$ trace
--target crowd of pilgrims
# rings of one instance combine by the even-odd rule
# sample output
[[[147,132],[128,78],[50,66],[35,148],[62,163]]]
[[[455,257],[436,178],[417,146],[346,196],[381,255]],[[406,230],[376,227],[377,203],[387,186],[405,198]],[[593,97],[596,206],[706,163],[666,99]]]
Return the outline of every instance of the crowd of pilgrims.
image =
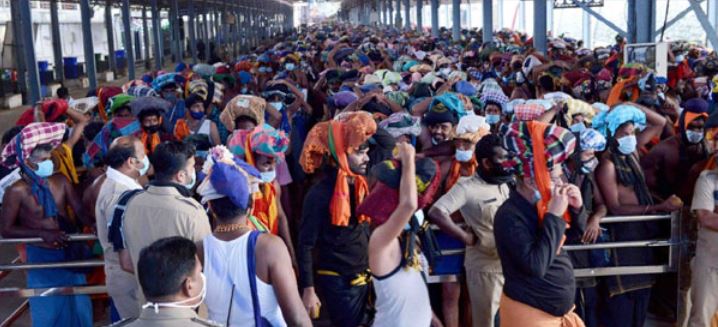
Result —
[[[718,175],[715,152],[718,148],[718,54],[701,46],[678,41],[670,44],[668,76],[661,76],[640,63],[624,62],[625,39],[617,37],[614,45],[590,49],[571,37],[549,37],[546,53],[535,51],[531,37],[511,30],[496,31],[492,40],[482,40],[480,30],[462,30],[460,40],[453,40],[450,31],[441,28],[439,35],[379,26],[359,26],[337,23],[298,28],[234,59],[212,45],[208,63],[177,64],[174,71],[154,71],[120,86],[101,86],[81,98],[70,98],[67,88],[27,109],[2,138],[0,231],[3,238],[39,237],[43,241],[17,246],[24,263],[56,263],[103,258],[105,267],[26,270],[28,288],[106,284],[107,294],[34,297],[29,300],[33,326],[92,326],[94,321],[113,321],[119,326],[311,326],[313,320],[337,326],[643,326],[649,311],[659,318],[700,327],[715,326],[718,303]],[[692,260],[689,275],[641,274],[575,278],[573,269],[666,264],[667,249],[646,247],[567,251],[562,246],[670,238],[668,222],[644,221],[602,224],[603,217],[649,215],[679,213]],[[427,276],[458,275],[456,280],[428,285]],[[98,241],[71,241],[69,234],[95,233]],[[441,255],[452,248],[460,255]]]

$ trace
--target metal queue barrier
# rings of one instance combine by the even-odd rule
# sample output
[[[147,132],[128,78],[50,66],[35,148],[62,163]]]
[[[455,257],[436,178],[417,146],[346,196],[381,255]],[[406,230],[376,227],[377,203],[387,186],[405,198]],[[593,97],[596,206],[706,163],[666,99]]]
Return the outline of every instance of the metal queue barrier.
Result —
[[[35,288],[31,289],[16,287],[0,288],[0,298],[26,298],[65,295],[81,295],[106,294],[106,285],[90,285],[88,286],[69,286],[45,288]],[[102,259],[66,262],[44,263],[20,263],[20,258],[18,257],[8,264],[0,264],[0,281],[13,272],[34,269],[61,268],[75,268],[98,267],[105,265]],[[26,299],[7,317],[0,322],[0,327],[10,326],[30,307]],[[12,239],[0,239],[0,246],[23,244],[41,243],[45,242],[40,238],[14,238]],[[97,240],[97,236],[93,234],[72,234],[68,236],[68,242],[92,241]]]
[[[574,269],[575,277],[579,277],[645,274],[651,274],[677,272],[680,278],[682,263],[685,259],[685,253],[688,241],[684,239],[679,211],[670,214],[658,215],[624,216],[605,217],[601,220],[601,224],[606,224],[627,222],[660,221],[670,220],[671,226],[671,234],[669,239],[649,240],[621,242],[612,242],[578,245],[564,245],[563,250],[572,251],[637,247],[670,247],[668,262],[660,265],[607,267]],[[428,283],[438,283],[459,280],[460,275],[442,275],[424,274]],[[466,249],[441,249],[441,256],[451,256],[463,254]],[[439,230],[435,225],[431,225],[432,229]]]
[[[684,237],[679,211],[670,214],[658,215],[605,217],[601,220],[601,224],[648,221],[661,221],[670,220],[671,234],[669,239],[649,240],[622,242],[614,242],[578,245],[564,245],[563,250],[571,251],[636,247],[669,247],[669,253],[668,262],[660,265],[608,267],[575,269],[576,277],[669,273],[674,272],[678,273],[679,281],[683,273],[682,268],[688,266],[683,263],[687,259],[685,253],[688,242]],[[18,288],[0,288],[0,297],[13,297],[24,298],[63,295],[79,295],[106,294],[106,285],[94,285],[92,286],[71,286],[34,289]],[[19,258],[10,263],[0,265],[0,280],[13,271],[33,269],[60,268],[74,268],[97,267],[104,265],[104,261],[99,259],[56,263],[19,263]],[[427,283],[436,283],[456,281],[460,280],[460,274],[436,275],[424,273]],[[0,246],[43,242],[42,238],[19,238],[17,239],[0,239]],[[27,308],[27,300],[12,314],[1,323],[0,327],[8,326],[22,314]],[[97,236],[92,234],[74,234],[69,236],[69,242],[88,241],[97,240]],[[441,250],[441,256],[454,256],[463,254],[465,249],[455,249]],[[684,306],[679,301],[679,310]],[[438,230],[436,226],[432,225],[431,229]]]

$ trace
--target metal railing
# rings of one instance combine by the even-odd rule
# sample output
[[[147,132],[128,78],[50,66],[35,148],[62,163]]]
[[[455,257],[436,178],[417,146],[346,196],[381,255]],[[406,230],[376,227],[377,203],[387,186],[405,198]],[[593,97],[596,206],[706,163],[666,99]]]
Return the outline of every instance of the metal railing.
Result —
[[[576,245],[564,245],[563,249],[567,251],[578,251],[600,249],[632,248],[641,247],[669,247],[669,257],[667,263],[658,265],[603,267],[574,269],[574,277],[589,277],[644,274],[653,274],[677,272],[680,279],[682,261],[686,259],[685,252],[687,241],[683,237],[681,222],[679,211],[670,214],[658,215],[622,216],[605,217],[601,220],[601,224],[607,224],[633,222],[659,221],[670,220],[671,228],[670,239],[612,242]],[[425,275],[427,283],[437,283],[459,281],[460,275]],[[465,253],[465,248],[460,249],[449,249],[440,251],[442,256],[451,256]],[[432,225],[433,230],[438,228]]]
[[[21,298],[42,297],[64,295],[83,295],[106,294],[107,290],[105,285],[90,285],[86,286],[64,286],[45,288],[26,288],[14,287],[0,288],[0,298]],[[16,257],[10,264],[0,264],[0,281],[15,271],[35,269],[62,268],[83,268],[104,266],[104,260],[87,260],[67,262],[41,263],[21,263],[20,257]],[[29,302],[25,300],[7,317],[0,323],[0,327],[10,326],[21,316],[26,312],[29,307]],[[41,238],[13,238],[11,239],[0,239],[0,246],[5,245],[30,244],[45,243]],[[67,236],[69,242],[91,241],[97,240],[97,236],[93,234],[72,234]]]

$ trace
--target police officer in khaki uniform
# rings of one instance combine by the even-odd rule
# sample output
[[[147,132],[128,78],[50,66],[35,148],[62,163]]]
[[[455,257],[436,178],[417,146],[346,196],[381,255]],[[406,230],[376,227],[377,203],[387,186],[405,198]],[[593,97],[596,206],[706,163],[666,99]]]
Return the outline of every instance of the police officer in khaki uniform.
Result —
[[[118,244],[124,244],[130,257],[122,256],[120,258],[123,269],[127,267],[131,270],[136,269],[140,251],[159,239],[174,236],[181,236],[196,243],[201,242],[203,238],[211,233],[211,229],[208,216],[201,204],[191,197],[193,188],[196,183],[195,152],[193,146],[181,142],[170,141],[159,144],[150,156],[150,160],[155,170],[155,178],[146,191],[140,193],[131,198],[127,203],[122,222],[122,233],[112,233],[111,238],[120,236],[123,240],[112,240],[116,252]],[[143,293],[139,294],[139,305],[145,304]]]
[[[147,299],[138,318],[123,320],[111,326],[135,327],[206,326],[212,327],[224,325],[199,318],[194,310],[203,302],[206,292],[206,281],[202,271],[202,267],[197,255],[197,248],[194,242],[182,237],[177,236],[160,239],[141,251],[137,265],[137,273],[141,288]]]

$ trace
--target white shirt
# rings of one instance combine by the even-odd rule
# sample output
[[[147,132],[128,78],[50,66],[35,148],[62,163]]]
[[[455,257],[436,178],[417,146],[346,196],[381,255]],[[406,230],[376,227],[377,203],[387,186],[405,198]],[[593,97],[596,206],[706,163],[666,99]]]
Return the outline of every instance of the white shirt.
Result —
[[[112,180],[115,182],[123,185],[130,189],[130,190],[141,189],[142,187],[136,180],[116,170],[109,166],[106,173],[107,178]]]

